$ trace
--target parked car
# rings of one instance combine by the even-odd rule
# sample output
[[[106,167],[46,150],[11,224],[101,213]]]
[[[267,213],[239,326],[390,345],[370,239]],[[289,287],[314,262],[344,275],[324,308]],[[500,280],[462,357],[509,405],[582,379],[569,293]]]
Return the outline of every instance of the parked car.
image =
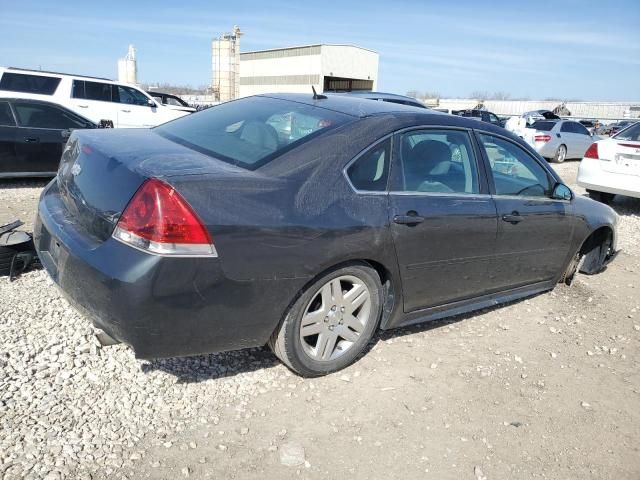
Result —
[[[600,140],[592,144],[586,152],[580,164],[577,179],[577,183],[588,191],[591,198],[606,203],[611,202],[615,195],[621,195],[640,198],[640,121],[628,127],[612,137]]]
[[[555,163],[561,163],[566,159],[581,158],[593,141],[593,137],[589,132],[581,123],[570,120],[543,120],[534,123],[526,129],[523,138],[543,157]]]
[[[470,119],[346,96],[279,95],[244,97],[149,130],[75,131],[56,178],[42,193],[35,228],[35,245],[43,265],[68,298],[113,339],[130,344],[140,358],[188,355],[269,344],[285,365],[302,375],[322,375],[349,365],[365,350],[375,331],[466,312],[550,290],[560,281],[570,281],[578,266],[586,273],[598,273],[616,252],[616,213],[608,207],[573,193],[543,159],[523,141],[500,128]],[[294,137],[281,136],[271,120],[289,115],[306,126]]]
[[[52,72],[36,71],[0,67],[0,98],[18,97],[22,98],[47,101],[60,105],[96,123],[110,123],[115,127],[139,128],[155,126],[188,114],[187,112],[172,110],[155,101],[143,91],[134,86],[105,79]]]
[[[498,126],[503,127],[504,124],[494,113],[483,110],[473,109],[468,109],[464,110],[455,111],[454,114],[465,117],[475,118],[482,121]]]
[[[196,111],[196,108],[192,107],[179,96],[170,94],[153,91],[146,92],[153,98],[161,104],[166,107],[173,110],[182,111],[191,113]]]
[[[56,176],[64,145],[74,129],[93,129],[99,127],[89,120],[61,106],[47,102],[35,100],[8,98],[0,98],[0,178],[13,177],[39,177]]]
[[[583,125],[589,132],[589,133],[593,135],[596,134],[596,130],[600,127],[600,122],[596,120],[579,120],[579,123]]]
[[[519,116],[515,116],[508,119],[504,124],[504,128],[523,138],[527,128],[537,121],[544,120],[560,120],[559,116],[548,110],[535,110],[526,112]]]
[[[416,99],[412,97],[407,96],[381,92],[361,91],[348,92],[338,93],[337,95],[344,95],[358,98],[362,98],[410,106],[427,109],[425,105]],[[327,93],[331,95],[336,95],[335,93]]]

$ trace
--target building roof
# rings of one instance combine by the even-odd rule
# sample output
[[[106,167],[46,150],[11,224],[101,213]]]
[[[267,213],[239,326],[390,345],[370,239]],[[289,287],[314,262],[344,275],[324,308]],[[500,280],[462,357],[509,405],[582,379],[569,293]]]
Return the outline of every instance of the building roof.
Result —
[[[366,48],[351,44],[333,44],[324,43],[320,44],[316,44],[298,45],[278,48],[248,51],[239,53],[241,56],[247,54],[269,52],[297,49],[317,47],[328,46],[345,47],[349,47],[367,51],[378,54],[376,51]]]

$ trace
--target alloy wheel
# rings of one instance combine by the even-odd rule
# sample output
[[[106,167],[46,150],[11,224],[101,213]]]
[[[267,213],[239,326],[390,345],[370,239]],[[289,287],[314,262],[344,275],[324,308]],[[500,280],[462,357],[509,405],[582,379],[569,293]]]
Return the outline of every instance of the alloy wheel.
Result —
[[[320,288],[314,295],[305,309],[301,319],[299,337],[306,355],[315,361],[330,361],[339,357],[349,350],[357,341],[371,319],[372,303],[370,291],[364,282],[355,276],[346,275],[332,279]]]

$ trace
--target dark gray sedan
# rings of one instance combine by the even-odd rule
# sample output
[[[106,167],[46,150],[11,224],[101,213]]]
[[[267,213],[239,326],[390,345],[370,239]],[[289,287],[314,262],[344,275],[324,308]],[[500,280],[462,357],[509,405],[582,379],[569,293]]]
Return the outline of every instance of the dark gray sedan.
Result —
[[[552,289],[559,281],[569,282],[578,268],[585,273],[599,273],[616,252],[616,214],[606,206],[573,194],[546,162],[521,139],[489,124],[400,105],[340,96],[309,95],[261,95],[226,103],[149,130],[75,131],[65,149],[57,177],[41,195],[34,239],[43,265],[68,298],[112,338],[131,345],[139,358],[189,355],[269,344],[280,359],[300,375],[322,375],[348,366],[366,347],[376,331],[467,312]]]

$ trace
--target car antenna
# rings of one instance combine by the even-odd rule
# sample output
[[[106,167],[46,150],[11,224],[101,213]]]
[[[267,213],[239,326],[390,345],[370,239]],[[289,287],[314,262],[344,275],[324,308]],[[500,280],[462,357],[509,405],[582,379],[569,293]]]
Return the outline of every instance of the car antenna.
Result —
[[[317,94],[314,86],[312,84],[313,98],[314,100],[325,99],[327,99],[327,96],[323,95],[320,94],[320,95]]]

